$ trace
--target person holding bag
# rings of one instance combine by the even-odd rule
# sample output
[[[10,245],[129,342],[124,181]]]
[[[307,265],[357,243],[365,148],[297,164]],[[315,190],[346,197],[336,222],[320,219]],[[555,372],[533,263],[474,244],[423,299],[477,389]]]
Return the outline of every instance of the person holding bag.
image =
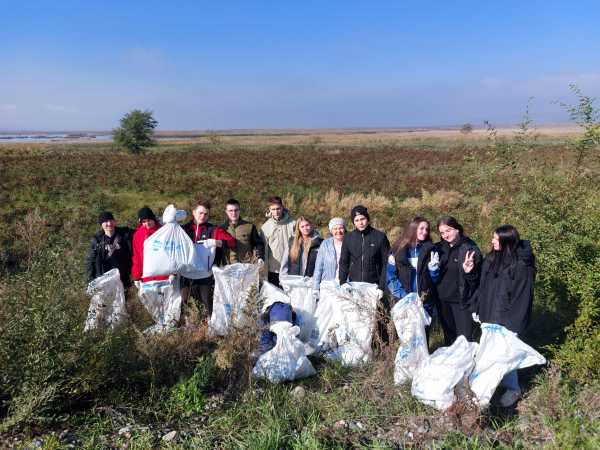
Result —
[[[439,278],[439,256],[430,237],[430,225],[426,218],[416,216],[406,226],[402,234],[393,245],[388,259],[386,272],[387,276],[387,286],[391,296],[392,305],[410,293],[414,292],[418,294],[427,313],[432,316],[436,303],[437,298],[434,283]],[[429,328],[427,325],[426,330],[427,339],[429,337]]]
[[[517,334],[521,334],[529,324],[531,316],[534,292],[534,285],[536,273],[535,258],[529,241],[521,240],[517,229],[511,225],[504,225],[495,229],[491,240],[492,248],[483,261],[479,286],[473,300],[479,319],[483,323],[498,324]],[[515,403],[521,395],[521,390],[516,369],[505,375],[501,383],[506,389],[500,400],[501,406],[508,407]]]
[[[195,265],[198,270],[194,273],[188,273],[182,279],[182,286],[184,301],[191,296],[199,302],[208,318],[212,315],[212,308],[215,282],[212,272],[212,267],[215,262],[222,266],[223,256],[222,250],[224,246],[231,250],[236,249],[236,240],[226,231],[208,222],[210,214],[211,204],[208,200],[202,200],[197,202],[192,211],[193,220],[184,225],[184,229],[195,245],[196,256]]]

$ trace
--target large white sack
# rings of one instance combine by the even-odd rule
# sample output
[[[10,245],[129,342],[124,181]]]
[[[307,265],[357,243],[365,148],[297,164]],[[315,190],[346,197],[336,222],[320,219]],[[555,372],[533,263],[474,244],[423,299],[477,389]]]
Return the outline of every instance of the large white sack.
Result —
[[[269,351],[260,356],[257,361],[252,373],[256,378],[265,378],[274,383],[279,383],[288,380],[293,380],[314,375],[316,371],[308,359],[305,353],[304,345],[297,337],[300,332],[299,327],[295,326],[288,322],[276,322],[270,326],[270,331],[277,335],[277,340],[275,346]]]
[[[315,327],[311,335],[311,345],[323,353],[326,358],[339,360],[345,365],[355,365],[369,361],[372,354],[371,343],[376,319],[377,303],[383,294],[375,284],[360,282],[352,282],[339,286],[332,280],[321,282],[319,301],[315,313],[316,320]]]
[[[412,395],[422,402],[439,410],[446,410],[455,402],[454,388],[472,369],[474,365],[474,359],[478,344],[467,341],[465,337],[460,335],[451,346],[439,348],[427,358],[423,362],[414,374],[411,389]]]
[[[222,269],[217,267],[213,268],[215,283],[212,314],[209,323],[209,330],[212,335],[224,336],[228,334],[230,327],[241,320],[251,290],[258,287],[260,266],[257,264],[250,264],[237,263],[226,266]]]
[[[153,319],[157,323],[146,331],[151,333],[171,329],[177,326],[180,318],[182,301],[181,291],[179,285],[179,281],[176,277],[172,282],[168,280],[158,281],[151,281],[140,284],[139,295],[140,300]]]
[[[279,280],[284,292],[290,297],[292,307],[296,314],[297,324],[300,328],[300,333],[299,338],[306,343],[309,340],[311,333],[315,326],[315,312],[317,304],[315,297],[313,296],[312,279],[307,277],[292,275],[280,275]]]
[[[262,306],[261,311],[265,312],[268,307],[277,302],[279,302],[287,304],[291,304],[291,300],[289,296],[282,290],[276,286],[266,281],[264,281],[260,291],[260,296],[262,299]]]
[[[469,384],[480,406],[485,407],[489,402],[504,375],[513,370],[546,363],[546,359],[539,353],[519,339],[515,333],[500,325],[485,323],[481,324],[482,333],[475,361],[475,367],[469,377]]]
[[[194,259],[194,247],[192,241],[182,228],[176,221],[176,217],[177,211],[173,205],[168,205],[163,214],[163,226],[144,241],[143,277],[162,276],[174,274],[180,274],[188,270]]]
[[[90,282],[87,289],[87,293],[91,296],[90,305],[85,324],[84,331],[86,331],[107,326],[113,329],[128,319],[128,315],[126,310],[124,288],[120,278],[119,270],[115,268],[96,278]]]
[[[399,339],[400,345],[397,352],[395,360],[394,377],[394,384],[399,385],[412,378],[417,369],[420,365],[429,355],[425,330],[425,327],[431,323],[431,319],[423,307],[422,303],[417,293],[410,293],[397,302],[391,310],[391,316],[395,326]]]
[[[216,245],[214,239],[208,239],[200,242],[193,243],[193,257],[191,263],[183,268],[182,269],[181,274],[187,278],[196,279],[209,278],[213,273],[213,265],[216,253]]]

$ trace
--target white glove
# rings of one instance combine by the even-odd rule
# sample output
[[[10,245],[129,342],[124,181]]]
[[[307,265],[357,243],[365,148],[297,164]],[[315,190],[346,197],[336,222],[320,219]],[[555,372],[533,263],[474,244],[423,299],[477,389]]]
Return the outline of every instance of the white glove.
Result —
[[[205,240],[206,244],[206,247],[209,248],[215,248],[216,246],[216,240],[214,239],[207,239]]]
[[[474,322],[481,323],[480,319],[477,313],[473,312],[472,314],[472,318]]]
[[[136,281],[135,279],[134,284],[138,291],[142,290],[141,289],[141,281],[137,280]]]
[[[438,271],[440,266],[439,259],[439,255],[437,252],[433,251],[430,256],[430,260],[428,264],[428,269],[433,272]]]

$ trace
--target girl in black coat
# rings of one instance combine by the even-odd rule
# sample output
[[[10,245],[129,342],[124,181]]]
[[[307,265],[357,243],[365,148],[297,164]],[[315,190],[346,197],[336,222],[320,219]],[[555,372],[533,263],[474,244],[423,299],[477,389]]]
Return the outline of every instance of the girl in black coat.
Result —
[[[529,323],[532,309],[535,275],[536,275],[535,258],[529,242],[521,240],[515,227],[511,225],[504,225],[499,227],[494,231],[492,239],[492,249],[483,262],[479,287],[474,298],[477,312],[482,323],[491,323],[501,325],[518,334],[522,333]],[[507,389],[500,401],[501,405],[508,407],[513,404],[519,397],[521,393],[516,370],[507,374],[501,382]]]
[[[463,226],[453,217],[445,216],[438,221],[438,228],[442,241],[436,244],[436,249],[439,254],[440,262],[440,273],[436,284],[440,317],[444,334],[445,347],[451,345],[459,335],[463,335],[468,340],[472,340],[473,329],[472,312],[472,298],[478,287],[482,259],[480,251],[475,242],[463,234]]]

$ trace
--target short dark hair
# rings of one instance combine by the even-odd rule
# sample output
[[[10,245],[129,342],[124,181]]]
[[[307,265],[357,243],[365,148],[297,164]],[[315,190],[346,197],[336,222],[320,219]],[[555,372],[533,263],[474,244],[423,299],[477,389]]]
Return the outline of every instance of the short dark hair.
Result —
[[[283,202],[280,196],[273,196],[268,199],[268,203],[269,207],[271,205],[277,204],[281,206],[283,206]]]
[[[452,216],[443,216],[438,220],[437,225],[438,230],[441,224],[445,225],[455,229],[459,231],[460,235],[463,235],[464,231],[462,226],[457,220],[457,219]]]
[[[202,200],[198,200],[194,206],[193,209],[194,210],[201,206],[208,210],[210,210],[212,205],[211,206],[211,202],[207,199],[200,199]]]
[[[234,199],[235,198],[231,198],[226,202],[226,206],[231,205],[236,205],[234,206],[242,207],[241,206],[238,200]]]

